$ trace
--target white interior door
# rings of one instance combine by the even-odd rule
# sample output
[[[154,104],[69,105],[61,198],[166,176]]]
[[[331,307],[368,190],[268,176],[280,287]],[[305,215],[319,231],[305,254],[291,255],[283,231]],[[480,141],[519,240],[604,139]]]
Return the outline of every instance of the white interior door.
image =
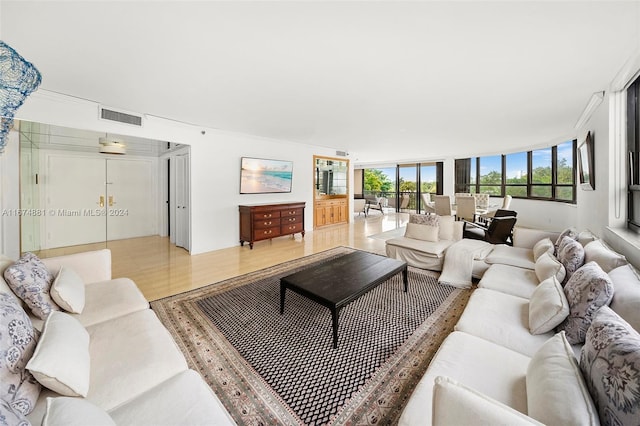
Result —
[[[154,162],[150,160],[106,159],[107,177],[106,181],[107,207],[106,221],[107,233],[107,240],[114,240],[152,235],[156,234],[157,214],[156,209],[154,174],[155,170]]]
[[[104,159],[75,156],[49,155],[46,158],[46,173],[43,177],[45,188],[45,208],[43,212],[45,219],[45,229],[44,248],[53,248],[106,241],[106,234],[104,208],[105,198],[105,175],[106,171]]]
[[[46,208],[45,227],[46,237],[42,248],[53,248],[153,235],[157,234],[156,186],[155,181],[157,159],[130,159],[122,158],[114,159],[58,154],[49,154],[46,161],[47,169],[45,187]]]
[[[189,223],[190,225],[189,212],[190,208],[189,204],[189,158],[188,154],[184,154],[175,156],[175,183],[174,187],[175,207],[175,245],[190,250],[190,240]]]

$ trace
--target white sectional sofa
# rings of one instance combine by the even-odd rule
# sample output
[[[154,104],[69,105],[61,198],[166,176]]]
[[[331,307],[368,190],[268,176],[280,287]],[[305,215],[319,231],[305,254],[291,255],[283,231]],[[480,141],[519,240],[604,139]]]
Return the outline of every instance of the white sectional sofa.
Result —
[[[38,396],[35,382],[30,384],[37,398],[26,418],[34,425],[47,424],[189,425],[216,425],[235,424],[219,400],[199,374],[188,368],[186,360],[166,328],[162,325],[137,287],[131,280],[125,278],[111,279],[111,255],[108,249],[41,260],[53,276],[59,275],[62,266],[66,272],[71,270],[76,281],[74,292],[59,290],[68,299],[83,300],[81,313],[66,312],[62,309],[49,314],[44,321],[36,317],[24,303],[12,304],[14,293],[4,278],[0,276],[0,294],[5,312],[19,306],[25,310],[35,329],[42,330],[30,359],[22,359],[17,366],[25,367],[43,384]],[[32,403],[20,400],[10,391],[0,389],[2,415],[6,415],[7,408],[25,408]],[[4,273],[14,262],[5,257],[0,257],[0,272]],[[7,353],[7,348],[0,348],[1,353]],[[23,316],[18,322],[26,324]]]
[[[453,217],[440,217],[441,222],[443,218],[451,222],[445,226],[452,228],[445,233],[445,238],[431,239],[409,234],[387,240],[385,246],[386,253],[388,257],[404,261],[410,266],[441,272],[447,249],[456,242],[463,239],[463,221],[453,221]],[[473,277],[478,279],[482,277],[492,263],[501,263],[503,259],[503,254],[507,256],[509,264],[513,265],[533,268],[533,257],[531,249],[538,239],[546,237],[555,238],[560,233],[535,230],[524,228],[514,228],[513,247],[498,245],[494,251],[493,256],[473,259]],[[416,216],[425,216],[423,215],[412,215],[411,220]]]
[[[575,256],[561,257],[562,269],[539,266],[550,252],[534,251],[534,244],[550,236],[527,229],[519,241],[520,247],[503,248],[485,261],[492,262],[473,293],[454,331],[444,341],[417,385],[402,414],[399,425],[518,424],[559,424],[568,425],[637,424],[640,417],[640,281],[635,269],[620,255],[610,250],[602,241],[589,237],[562,248],[563,252],[583,251],[582,264],[566,282],[563,289],[560,283]],[[591,271],[594,283],[602,283],[602,287],[582,285],[581,280]],[[576,300],[587,300],[594,305],[583,307]],[[612,381],[611,370],[620,374]],[[575,326],[580,320],[584,330]],[[573,240],[578,233],[568,233]],[[553,240],[554,251],[559,241]],[[582,335],[584,342],[575,342]]]

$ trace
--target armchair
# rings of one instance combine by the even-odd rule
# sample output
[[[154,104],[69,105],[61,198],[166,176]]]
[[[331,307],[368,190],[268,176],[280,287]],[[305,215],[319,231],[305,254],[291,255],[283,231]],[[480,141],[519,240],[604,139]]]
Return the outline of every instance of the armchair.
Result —
[[[512,233],[517,219],[515,216],[508,216],[504,217],[494,217],[486,227],[476,223],[466,222],[469,225],[465,230],[463,234],[464,238],[483,240],[492,244],[504,244],[513,245]]]
[[[359,216],[361,214],[359,213],[364,213],[365,217],[367,216],[368,211],[368,207],[367,200],[363,199],[354,199],[354,204],[353,202],[354,209],[354,213],[358,213]]]

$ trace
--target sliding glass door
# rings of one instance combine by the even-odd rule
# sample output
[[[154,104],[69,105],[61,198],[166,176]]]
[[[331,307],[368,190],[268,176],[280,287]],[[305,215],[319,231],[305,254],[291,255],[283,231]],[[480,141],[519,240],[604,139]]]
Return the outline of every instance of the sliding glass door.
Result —
[[[425,203],[429,202],[432,194],[442,194],[442,162],[433,162],[431,163],[421,163],[401,164],[394,167],[369,168],[362,170],[364,197],[374,202],[384,199],[388,207],[400,212],[416,213],[425,211]]]

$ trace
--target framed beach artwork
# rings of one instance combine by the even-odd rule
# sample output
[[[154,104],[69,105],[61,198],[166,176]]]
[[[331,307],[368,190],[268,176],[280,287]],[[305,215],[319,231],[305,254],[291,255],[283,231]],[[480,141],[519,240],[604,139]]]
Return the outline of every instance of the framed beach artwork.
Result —
[[[246,194],[269,193],[287,193],[291,192],[292,184],[293,161],[241,157],[241,171],[240,194]]]

